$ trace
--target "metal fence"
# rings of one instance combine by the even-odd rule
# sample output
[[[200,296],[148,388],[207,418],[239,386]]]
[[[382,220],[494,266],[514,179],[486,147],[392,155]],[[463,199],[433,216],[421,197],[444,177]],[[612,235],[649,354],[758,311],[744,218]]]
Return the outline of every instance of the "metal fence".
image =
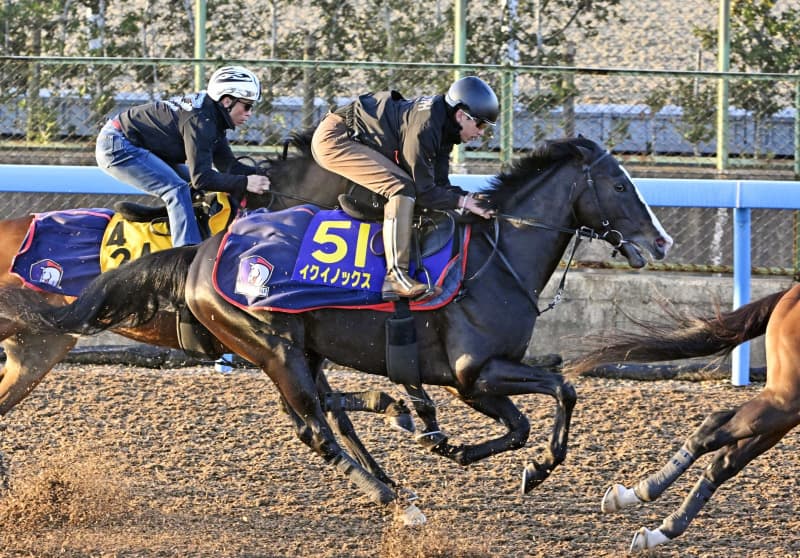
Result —
[[[716,93],[719,74],[696,72],[656,72],[600,69],[438,65],[424,64],[306,61],[238,60],[263,76],[264,100],[253,117],[230,137],[238,153],[256,155],[275,150],[290,132],[313,125],[331,106],[345,103],[357,93],[395,88],[408,97],[443,92],[457,72],[480,75],[498,91],[503,107],[501,121],[492,135],[467,146],[456,172],[495,173],[506,162],[545,139],[580,133],[606,146],[619,157],[658,164],[678,160],[696,165],[712,165],[716,147]],[[51,163],[93,164],[94,136],[108,116],[129,106],[193,91],[195,61],[168,59],[127,59],[0,57],[0,163],[46,164]],[[731,94],[727,147],[731,164],[740,174],[770,169],[795,169],[797,156],[797,112],[800,76],[726,74]],[[677,243],[668,265],[680,270],[729,272],[732,261],[731,209],[657,208],[658,215]],[[797,217],[795,211],[759,210],[753,212],[753,265],[763,272],[794,273],[798,267]],[[0,198],[0,218],[50,209],[110,205],[115,199],[109,196],[47,195],[35,200],[29,195],[3,194]],[[583,264],[611,265],[608,249],[592,246],[581,255]],[[750,106],[735,106],[733,99],[748,99]],[[216,68],[206,63],[205,76]]]

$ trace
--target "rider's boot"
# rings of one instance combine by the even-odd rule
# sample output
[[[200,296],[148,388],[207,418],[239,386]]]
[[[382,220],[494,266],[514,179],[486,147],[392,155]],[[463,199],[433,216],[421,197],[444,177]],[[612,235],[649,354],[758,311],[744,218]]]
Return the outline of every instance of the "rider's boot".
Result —
[[[435,289],[429,289],[427,284],[419,282],[409,275],[409,266],[411,247],[411,232],[415,199],[407,196],[397,195],[390,198],[385,205],[384,210],[383,238],[387,267],[387,271],[382,288],[382,294],[383,300],[397,300],[401,297],[420,300],[435,294]]]

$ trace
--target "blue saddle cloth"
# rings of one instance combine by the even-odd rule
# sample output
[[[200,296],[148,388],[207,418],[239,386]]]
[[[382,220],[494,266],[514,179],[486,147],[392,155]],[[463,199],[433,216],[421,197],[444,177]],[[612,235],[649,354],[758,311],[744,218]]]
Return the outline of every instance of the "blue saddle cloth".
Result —
[[[394,303],[382,301],[381,290],[386,270],[380,224],[356,221],[340,210],[327,211],[311,205],[304,205],[277,212],[257,210],[243,214],[233,222],[220,246],[213,272],[213,284],[218,293],[231,303],[241,308],[295,313],[322,308],[365,308],[393,312]],[[412,310],[430,310],[448,304],[457,293],[465,268],[465,249],[469,236],[469,228],[449,240],[443,248],[423,259],[422,267],[443,290],[437,298],[411,303]],[[457,240],[462,246],[453,245]]]
[[[48,212],[35,214],[22,245],[12,262],[10,271],[21,279],[26,286],[39,290],[71,296],[78,296],[93,278],[100,274],[100,246],[106,228],[113,214],[112,210],[101,208],[92,208]]]

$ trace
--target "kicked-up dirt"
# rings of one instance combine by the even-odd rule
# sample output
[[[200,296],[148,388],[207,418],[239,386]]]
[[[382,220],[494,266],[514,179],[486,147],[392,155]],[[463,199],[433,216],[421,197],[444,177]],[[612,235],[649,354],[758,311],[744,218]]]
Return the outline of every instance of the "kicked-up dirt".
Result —
[[[734,389],[727,381],[641,381],[580,378],[576,383],[580,399],[573,419],[568,459],[545,483],[524,497],[518,493],[523,465],[540,456],[550,434],[553,401],[542,395],[515,399],[531,420],[532,436],[525,449],[496,456],[466,468],[422,450],[411,435],[390,429],[379,415],[351,414],[366,445],[393,478],[415,492],[428,524],[415,530],[399,526],[394,507],[377,507],[297,439],[267,377],[251,369],[222,375],[210,368],[185,368],[165,371],[117,366],[59,366],[0,425],[0,447],[8,463],[10,487],[0,501],[0,555],[7,557],[433,557],[616,557],[627,553],[632,535],[640,526],[654,528],[677,507],[711,457],[704,457],[657,502],[615,515],[601,515],[600,502],[606,487],[616,481],[631,484],[662,465],[709,412],[738,405],[758,393],[760,385]],[[797,434],[791,432],[782,442],[722,487],[682,538],[643,555],[665,557],[780,557],[800,555],[800,524],[797,493],[800,456]],[[455,442],[473,442],[503,433],[503,429],[433,387],[443,428]],[[404,395],[386,380],[346,371],[330,371],[331,385],[342,390],[382,389],[397,397]]]

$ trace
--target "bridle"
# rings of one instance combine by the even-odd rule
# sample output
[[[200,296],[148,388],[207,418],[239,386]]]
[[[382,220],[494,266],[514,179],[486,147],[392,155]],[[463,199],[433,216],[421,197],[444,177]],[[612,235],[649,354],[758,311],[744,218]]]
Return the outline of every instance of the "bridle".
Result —
[[[601,218],[602,232],[597,232],[592,227],[581,226],[574,228],[563,227],[550,224],[535,218],[522,217],[501,213],[497,213],[493,220],[493,235],[484,231],[484,236],[492,248],[492,252],[477,272],[465,280],[465,284],[474,280],[482,274],[488,267],[495,255],[499,258],[504,267],[514,279],[520,289],[526,296],[538,316],[552,309],[562,301],[566,277],[578,247],[583,239],[599,239],[607,241],[613,246],[615,255],[623,246],[628,243],[621,232],[611,227],[610,220],[606,218]],[[499,223],[500,219],[518,226],[525,226],[556,231],[561,233],[573,235],[575,239],[566,265],[553,299],[544,310],[539,310],[537,297],[525,288],[523,281],[499,246]],[[595,203],[603,216],[607,214],[600,200],[591,171],[600,161],[612,155],[606,151],[589,164],[585,164],[582,169],[587,185],[588,190],[594,194]],[[570,196],[570,207],[573,202],[573,196],[571,191]],[[616,242],[610,240],[616,236]],[[573,191],[576,186],[573,182]]]

